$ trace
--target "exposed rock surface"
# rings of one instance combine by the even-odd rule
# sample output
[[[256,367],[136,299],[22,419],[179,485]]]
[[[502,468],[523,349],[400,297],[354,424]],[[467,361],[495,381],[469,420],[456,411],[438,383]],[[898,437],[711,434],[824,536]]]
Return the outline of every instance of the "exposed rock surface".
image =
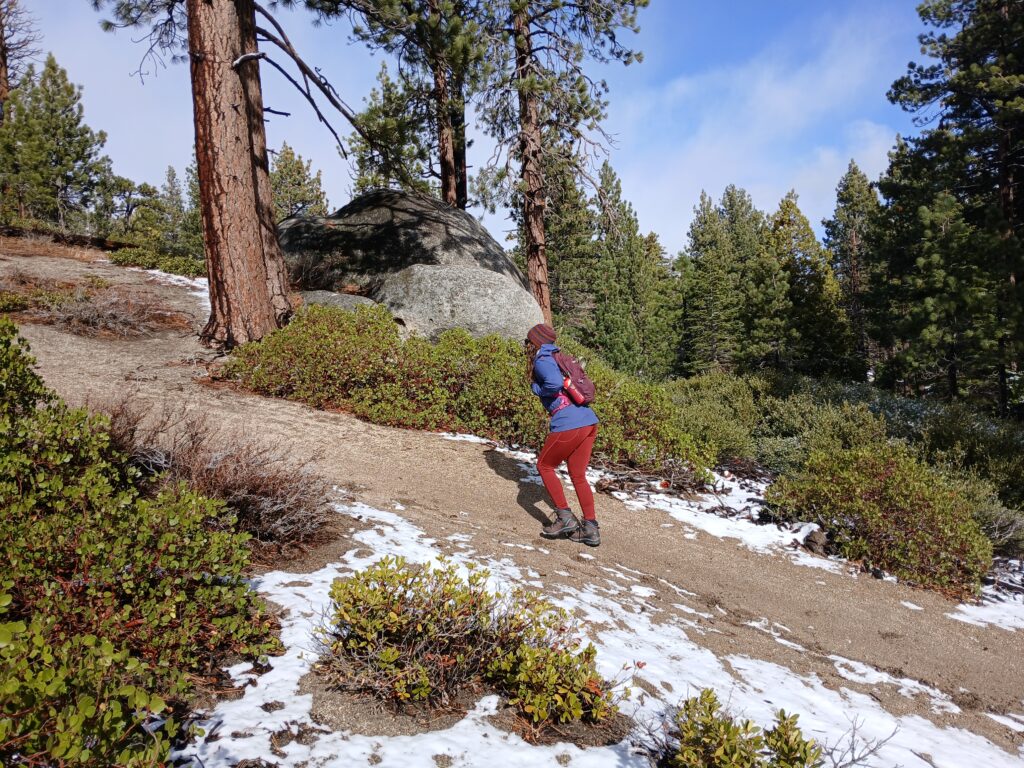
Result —
[[[356,295],[384,304],[405,328],[432,338],[451,328],[463,328],[477,336],[493,332],[511,338],[523,338],[530,326],[543,321],[540,309],[530,293],[525,278],[505,252],[476,219],[464,211],[451,209],[436,200],[392,190],[379,190],[361,196],[328,217],[294,217],[279,225],[279,236],[293,280],[302,291],[317,295],[309,303],[333,303],[323,293]]]
[[[330,306],[339,307],[343,309],[350,310],[360,305],[373,305],[377,303],[371,299],[357,295],[322,290],[300,291],[304,304]]]

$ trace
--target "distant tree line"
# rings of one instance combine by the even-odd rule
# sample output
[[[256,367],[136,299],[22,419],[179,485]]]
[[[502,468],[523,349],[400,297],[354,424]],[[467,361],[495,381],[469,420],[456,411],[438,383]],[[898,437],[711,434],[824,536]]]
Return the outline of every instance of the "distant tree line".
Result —
[[[136,182],[115,173],[110,158],[103,153],[106,133],[92,130],[85,122],[80,88],[71,83],[67,73],[50,54],[39,71],[33,63],[27,64],[5,104],[5,119],[0,129],[0,223],[48,227],[134,242],[170,255],[203,259],[204,249],[197,174],[195,160],[186,168],[184,185],[175,168],[168,167],[163,183]],[[276,220],[299,214],[326,215],[328,206],[319,173],[286,143],[272,155],[270,170]]]

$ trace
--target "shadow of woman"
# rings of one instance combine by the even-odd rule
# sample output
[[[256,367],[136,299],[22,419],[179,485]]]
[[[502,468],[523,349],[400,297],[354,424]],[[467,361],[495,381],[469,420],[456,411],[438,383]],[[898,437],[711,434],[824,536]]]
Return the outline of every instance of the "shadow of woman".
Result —
[[[485,452],[484,456],[489,467],[499,476],[516,484],[518,489],[517,501],[518,505],[540,524],[547,525],[551,522],[551,517],[547,510],[553,511],[553,507],[543,486],[524,477],[524,472],[519,462],[494,449]]]

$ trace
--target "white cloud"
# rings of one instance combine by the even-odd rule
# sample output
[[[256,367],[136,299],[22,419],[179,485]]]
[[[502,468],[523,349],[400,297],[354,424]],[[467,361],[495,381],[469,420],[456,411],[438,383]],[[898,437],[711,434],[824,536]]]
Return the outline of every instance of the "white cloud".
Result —
[[[887,85],[902,72],[913,33],[876,10],[838,19],[821,19],[807,56],[808,40],[776,39],[738,64],[685,73],[652,87],[638,87],[643,72],[635,67],[615,70],[608,128],[618,137],[611,158],[644,229],[658,232],[670,253],[682,248],[693,205],[703,188],[716,197],[729,182],[748,188],[759,207],[771,210],[790,187],[798,189],[804,211],[815,225],[832,210],[834,187],[852,156],[872,178],[880,173],[900,122],[897,110],[878,116]],[[119,173],[140,181],[159,182],[169,163],[181,170],[190,160],[193,132],[187,64],[174,65],[141,82],[133,76],[144,51],[137,32],[103,33],[98,26],[99,15],[82,1],[42,0],[36,9],[46,48],[54,51],[74,82],[83,83],[87,122],[109,133],[108,150]],[[308,106],[274,70],[263,67],[264,99],[269,106],[293,113],[289,118],[270,116],[267,142],[274,149],[285,140],[321,170],[332,206],[346,203],[351,184],[351,168],[338,154],[328,131],[316,121]],[[380,63],[361,45],[350,45],[346,26],[313,28],[305,11],[286,12],[281,15],[298,48],[323,69],[350,105],[358,109],[374,82]],[[499,216],[487,217],[486,224],[501,243],[509,224]],[[485,163],[490,146],[483,136],[471,151],[471,162]],[[651,51],[669,63],[681,59],[672,50]],[[349,130],[340,117],[334,122],[344,136]]]
[[[624,194],[635,203],[643,229],[657,231],[671,253],[683,248],[693,206],[703,189],[716,198],[730,182],[748,189],[758,206],[770,211],[791,187],[801,195],[801,208],[816,227],[833,210],[835,186],[852,157],[871,178],[882,172],[901,117],[892,109],[892,125],[863,117],[864,113],[880,111],[886,87],[905,65],[899,58],[907,31],[893,28],[885,17],[851,16],[834,23],[811,57],[798,61],[779,41],[739,65],[681,76],[663,85],[612,99],[613,126],[620,146],[613,161],[623,180]]]

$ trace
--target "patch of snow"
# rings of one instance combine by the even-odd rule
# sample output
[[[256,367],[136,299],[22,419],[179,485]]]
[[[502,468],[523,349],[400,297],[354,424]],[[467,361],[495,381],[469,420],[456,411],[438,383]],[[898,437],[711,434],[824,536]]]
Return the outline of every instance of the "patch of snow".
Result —
[[[1012,716],[1008,717],[992,713],[986,713],[987,716],[993,720],[1010,729],[1017,733],[1024,733],[1024,721],[1018,721],[1019,719]]]
[[[1014,631],[1024,629],[1024,601],[1009,599],[1004,595],[996,595],[994,599],[988,600],[983,599],[981,604],[960,604],[954,613],[945,614],[948,618],[981,627],[988,625],[996,626],[1009,631]]]
[[[788,628],[776,622],[770,622],[765,617],[756,621],[750,621],[745,624],[772,636],[775,641],[781,645],[790,649],[802,652],[807,652],[805,647],[782,636],[775,628],[781,629],[786,632],[791,632]]]
[[[965,603],[958,606],[955,612],[945,614],[947,617],[977,626],[993,625],[1009,631],[1024,630],[1024,560],[1003,560],[1000,565],[1000,578],[1005,580],[1014,590],[1005,590],[996,585],[991,584],[984,586],[978,604]]]
[[[923,608],[911,602],[907,601],[901,601],[902,605],[907,608],[914,611],[923,611]]]
[[[455,433],[438,433],[444,439],[452,441],[465,442],[489,445],[495,445],[494,441],[471,434]]]
[[[828,656],[834,663],[837,671],[844,678],[852,681],[874,686],[882,684],[897,686],[900,694],[908,698],[923,694],[931,699],[933,712],[940,713],[958,714],[961,710],[954,704],[949,696],[934,688],[908,678],[896,678],[871,666],[836,655]]]
[[[791,530],[772,524],[758,524],[749,509],[744,513],[734,508],[729,508],[735,513],[747,516],[720,516],[710,511],[720,507],[707,499],[693,501],[663,494],[652,494],[646,498],[644,506],[665,511],[673,518],[691,530],[696,529],[716,537],[736,539],[743,546],[756,552],[766,554],[785,553],[795,564],[841,573],[846,572],[847,566],[842,560],[815,556],[801,549],[795,549],[812,530],[807,523]],[[718,501],[727,497],[717,496]]]
[[[646,768],[648,761],[625,744],[583,750],[567,744],[536,746],[494,728],[486,719],[499,706],[496,697],[485,697],[459,722],[446,730],[401,737],[366,736],[348,732],[331,733],[311,722],[311,696],[298,694],[298,682],[316,659],[314,634],[329,606],[329,589],[335,578],[346,577],[388,555],[400,555],[413,562],[433,562],[442,553],[424,532],[396,514],[357,504],[338,506],[338,512],[372,524],[354,535],[361,546],[314,573],[270,572],[254,580],[254,585],[265,597],[283,607],[281,638],[286,653],[269,659],[269,671],[257,677],[247,663],[230,668],[235,680],[249,680],[241,698],[220,702],[198,726],[206,732],[178,756],[200,768],[227,768],[242,760],[273,759],[282,768],[318,768],[373,763],[383,766],[435,768],[434,755],[448,755],[453,766],[501,765],[514,767],[571,765],[575,768]],[[675,694],[649,695],[635,688],[622,709],[642,722],[655,722],[682,696],[695,694],[701,687],[713,687],[734,712],[767,726],[779,707],[800,715],[802,730],[822,743],[837,744],[856,717],[862,737],[883,739],[897,732],[868,765],[949,768],[973,763],[998,768],[1020,765],[1018,760],[978,735],[956,728],[943,728],[921,717],[891,715],[872,698],[846,689],[830,690],[815,676],[802,677],[784,666],[739,655],[718,656],[689,639],[686,620],[661,614],[656,622],[640,596],[621,590],[616,596],[594,587],[559,591],[555,603],[584,617],[598,651],[599,672],[611,679],[623,679],[626,674],[640,675],[657,689],[671,687]],[[842,658],[843,669],[859,680],[870,678],[899,685],[911,694],[943,695],[915,681],[895,680],[871,668]],[[493,584],[504,592],[524,583],[521,571],[510,559],[478,562],[491,571]],[[314,732],[319,738],[275,746],[274,734],[284,730],[298,734],[300,727]],[[451,557],[462,569],[472,563],[463,551]],[[364,546],[373,554],[357,557]]]
[[[186,288],[190,294],[199,300],[203,309],[207,311],[211,309],[209,297],[209,286],[207,278],[191,278],[164,272],[156,269],[144,270],[137,268],[128,268],[134,271],[140,271],[151,276],[162,283]]]

